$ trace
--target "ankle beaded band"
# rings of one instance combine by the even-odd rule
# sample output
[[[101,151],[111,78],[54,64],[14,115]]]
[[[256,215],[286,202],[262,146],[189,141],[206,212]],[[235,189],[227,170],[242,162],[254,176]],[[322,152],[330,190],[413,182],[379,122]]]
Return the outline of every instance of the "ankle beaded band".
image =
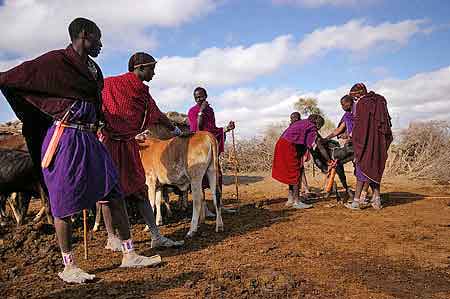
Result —
[[[74,263],[74,258],[72,252],[66,253],[62,252],[63,264],[66,266],[75,264]]]
[[[125,253],[129,253],[134,251],[134,247],[133,242],[130,238],[129,240],[122,241],[122,252]]]

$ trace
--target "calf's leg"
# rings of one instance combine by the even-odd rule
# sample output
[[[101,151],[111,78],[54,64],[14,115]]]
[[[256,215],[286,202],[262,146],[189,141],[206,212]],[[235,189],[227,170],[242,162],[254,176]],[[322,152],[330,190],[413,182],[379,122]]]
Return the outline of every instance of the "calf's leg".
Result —
[[[202,201],[202,183],[200,179],[199,181],[191,182],[192,193],[193,205],[193,211],[192,215],[191,226],[189,232],[187,233],[187,237],[191,238],[197,232],[198,228],[199,220],[203,202]]]
[[[217,172],[213,167],[209,167],[207,172],[209,184],[211,189],[213,200],[214,205],[216,212],[216,232],[222,231],[224,230],[224,226],[221,214],[222,205],[221,202],[221,196],[220,191],[217,185]]]

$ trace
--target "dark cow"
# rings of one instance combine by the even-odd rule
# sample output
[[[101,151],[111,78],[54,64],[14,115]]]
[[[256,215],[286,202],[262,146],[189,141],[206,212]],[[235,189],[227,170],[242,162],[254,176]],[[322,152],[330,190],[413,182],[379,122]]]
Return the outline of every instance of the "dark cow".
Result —
[[[32,196],[36,197],[40,197],[43,204],[44,209],[41,210],[37,217],[41,216],[44,211],[47,212],[48,221],[52,222],[50,215],[47,197],[40,183],[39,175],[36,172],[29,154],[30,153],[19,150],[3,149],[0,148],[0,202],[3,209],[7,200],[9,201],[15,218],[18,224],[23,224],[28,208],[29,203]],[[14,193],[16,193],[15,197],[9,197]]]
[[[317,145],[316,149],[311,151],[312,156],[314,161],[314,164],[320,169],[322,173],[326,174],[328,171],[328,164],[332,159],[337,161],[336,172],[342,185],[346,191],[346,198],[353,198],[353,193],[348,186],[344,169],[344,164],[348,162],[353,160],[353,153],[349,150],[347,146],[341,147],[338,141],[332,140],[323,139],[319,134],[316,143]],[[338,192],[336,182],[333,187],[336,193],[337,201],[341,201],[341,198]],[[329,192],[326,197],[330,196]]]

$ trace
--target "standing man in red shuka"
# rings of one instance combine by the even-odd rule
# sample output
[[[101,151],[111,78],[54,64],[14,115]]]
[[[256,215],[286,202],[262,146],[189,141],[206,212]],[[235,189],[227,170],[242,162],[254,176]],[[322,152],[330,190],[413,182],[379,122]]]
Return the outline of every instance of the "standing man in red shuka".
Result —
[[[352,140],[355,156],[355,174],[357,182],[354,199],[352,203],[345,206],[351,209],[359,209],[363,203],[360,198],[361,193],[365,184],[369,184],[373,191],[372,206],[376,209],[382,209],[380,194],[380,185],[388,155],[388,150],[393,138],[391,127],[391,119],[387,107],[387,102],[384,97],[372,91],[368,93],[365,84],[359,83],[351,87],[350,94],[356,100],[354,105],[353,114],[354,124],[353,122]]]
[[[148,189],[144,169],[140,158],[138,142],[135,138],[152,124],[159,123],[163,124],[175,135],[181,134],[181,130],[173,125],[164,113],[160,111],[149,92],[149,87],[142,82],[149,82],[154,77],[156,61],[150,54],[140,52],[133,54],[129,60],[127,73],[117,76],[106,78],[104,82],[104,88],[102,92],[103,102],[102,108],[106,124],[102,132],[102,140],[109,152],[119,172],[120,184],[126,199],[135,202],[140,213],[151,232],[151,247],[172,247],[181,246],[184,242],[177,242],[160,235],[159,229],[156,224],[154,214],[148,198]],[[111,215],[108,206],[102,206],[102,210],[108,235],[107,249],[118,250],[119,241],[115,233],[110,219]]]

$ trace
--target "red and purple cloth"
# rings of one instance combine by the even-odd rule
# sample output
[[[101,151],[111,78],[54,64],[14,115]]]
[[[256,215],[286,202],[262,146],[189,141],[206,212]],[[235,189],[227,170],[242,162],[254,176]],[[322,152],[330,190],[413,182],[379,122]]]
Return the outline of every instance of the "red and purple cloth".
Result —
[[[48,168],[43,169],[44,180],[49,192],[51,210],[54,217],[63,218],[73,215],[87,208],[94,208],[97,201],[123,197],[119,185],[118,173],[104,145],[99,142],[95,133],[72,128],[65,128],[58,145],[54,159]],[[71,109],[68,122],[92,123],[96,122],[96,110],[93,103],[77,101]],[[42,145],[42,159],[51,139],[55,128],[54,124],[48,131]]]
[[[306,146],[308,149],[312,147],[315,142],[317,135],[317,129],[314,123],[307,119],[303,119],[305,120],[300,120],[293,123],[282,133],[281,137],[292,143]]]
[[[163,114],[159,109],[150,94],[148,86],[143,83],[134,73],[130,72],[118,76],[106,78],[102,94],[103,98],[102,109],[106,125],[102,132],[102,140],[109,152],[118,170],[121,186],[123,191],[126,196],[136,193],[146,188],[145,181],[145,172],[140,158],[138,142],[135,140],[135,136],[142,132],[148,126],[157,122]]]
[[[200,105],[196,104],[196,105],[190,108],[188,112],[188,117],[190,129],[191,132],[203,131],[207,131],[213,134],[216,138],[218,142],[218,154],[220,155],[224,150],[224,146],[225,138],[224,129],[216,127],[214,110],[209,105],[203,110],[202,115],[202,122],[203,128],[197,128],[197,123],[198,115],[200,111]],[[222,186],[223,181],[223,177],[220,165],[218,170],[219,180],[219,186]],[[209,183],[206,176],[203,178],[202,187],[204,189],[209,188]]]
[[[0,73],[0,88],[18,117],[23,123],[23,133],[35,166],[43,176],[49,194],[51,209],[54,216],[60,218],[74,214],[86,208],[93,207],[98,200],[117,198],[121,196],[118,186],[117,172],[105,148],[97,139],[94,133],[70,128],[66,128],[61,138],[52,164],[41,173],[40,166],[41,159],[48,145],[54,130],[53,121],[60,118],[71,108],[70,121],[77,121],[93,123],[100,119],[101,90],[103,86],[103,77],[100,69],[92,60],[84,61],[71,45],[64,49],[49,52],[33,60],[25,62],[18,66],[6,72]],[[90,71],[89,63],[95,67],[95,72]]]
[[[209,105],[203,110],[202,115],[202,122],[203,128],[197,128],[197,123],[198,115],[200,111],[200,105],[196,104],[196,105],[190,108],[188,112],[188,117],[190,129],[191,132],[202,131],[207,131],[211,133],[215,136],[218,141],[219,147],[219,154],[224,152],[224,147],[225,137],[224,130],[221,126],[220,128],[216,126],[214,110]]]
[[[354,125],[352,135],[352,141],[355,154],[356,174],[363,182],[362,174],[371,181],[380,184],[388,155],[388,150],[393,138],[391,127],[391,119],[387,107],[387,102],[384,97],[373,92],[370,92],[358,100],[359,101],[355,107],[354,120]]]
[[[304,159],[308,157],[308,151],[300,158],[295,145],[300,145],[309,150],[314,145],[317,135],[317,129],[314,123],[306,119],[307,120],[300,120],[293,123],[285,130],[277,142],[275,147],[272,168],[272,177],[282,183],[291,185],[295,185],[299,183],[300,172],[303,167]]]

